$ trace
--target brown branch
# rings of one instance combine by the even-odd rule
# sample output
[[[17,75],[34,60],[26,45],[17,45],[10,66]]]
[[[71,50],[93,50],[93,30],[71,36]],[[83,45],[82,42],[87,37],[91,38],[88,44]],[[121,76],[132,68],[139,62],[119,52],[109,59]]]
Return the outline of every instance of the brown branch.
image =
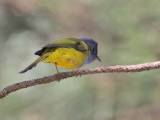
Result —
[[[64,72],[50,76],[49,76],[42,78],[35,79],[21,82],[13,84],[13,85],[8,86],[1,91],[0,92],[0,98],[2,98],[9,94],[13,92],[21,89],[26,88],[37,85],[42,84],[50,83],[50,82],[62,80],[62,79],[71,77],[85,75],[89,74],[102,73],[121,72],[138,72],[145,71],[149,70],[156,69],[160,68],[160,61],[156,62],[148,63],[133,65],[120,65],[105,67],[93,68],[89,69],[77,70],[79,71]]]

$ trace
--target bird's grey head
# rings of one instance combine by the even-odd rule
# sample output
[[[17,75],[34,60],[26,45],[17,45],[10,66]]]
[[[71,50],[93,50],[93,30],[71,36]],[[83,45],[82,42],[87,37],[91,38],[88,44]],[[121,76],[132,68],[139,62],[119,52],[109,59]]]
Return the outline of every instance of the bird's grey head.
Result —
[[[90,63],[96,59],[100,61],[101,61],[99,57],[97,56],[98,50],[97,51],[98,47],[98,43],[93,39],[89,38],[80,38],[80,40],[84,41],[89,48],[90,51],[88,56],[83,64],[83,65],[86,64]]]

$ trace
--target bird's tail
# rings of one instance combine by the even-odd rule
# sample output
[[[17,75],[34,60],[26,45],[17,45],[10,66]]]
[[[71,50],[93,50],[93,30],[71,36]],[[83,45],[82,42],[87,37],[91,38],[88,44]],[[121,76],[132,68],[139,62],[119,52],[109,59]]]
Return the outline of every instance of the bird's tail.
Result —
[[[36,66],[39,62],[45,59],[47,57],[40,56],[42,57],[40,57],[30,65],[26,68],[20,72],[18,73],[24,73]]]

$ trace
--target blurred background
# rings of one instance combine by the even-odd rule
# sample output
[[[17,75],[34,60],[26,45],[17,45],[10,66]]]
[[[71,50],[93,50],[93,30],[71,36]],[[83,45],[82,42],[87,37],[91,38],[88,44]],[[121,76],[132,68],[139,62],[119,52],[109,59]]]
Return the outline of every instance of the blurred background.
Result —
[[[99,44],[99,55],[102,59],[102,63],[96,61],[89,65],[84,66],[83,68],[91,68],[103,66],[118,65],[127,65],[134,64],[157,61],[160,59],[160,1],[158,0],[0,0],[0,74],[0,88],[1,90],[6,86],[14,83],[55,74],[56,70],[55,67],[50,64],[41,63],[35,68],[24,74],[18,74],[18,73],[37,58],[33,53],[47,43],[56,39],[70,37],[77,37],[75,38],[87,37],[96,39]],[[159,70],[153,70],[153,71],[134,73],[121,73],[86,75],[87,76],[69,78],[60,82],[55,82],[48,84],[36,86],[25,89],[12,93],[8,96],[0,101],[0,119],[3,120],[160,120],[160,77]],[[58,69],[61,71],[69,71],[65,69]]]

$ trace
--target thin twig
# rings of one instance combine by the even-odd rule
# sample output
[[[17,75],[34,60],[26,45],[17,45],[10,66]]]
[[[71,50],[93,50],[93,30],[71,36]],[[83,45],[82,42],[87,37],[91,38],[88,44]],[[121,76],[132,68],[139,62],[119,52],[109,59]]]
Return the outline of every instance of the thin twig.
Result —
[[[94,68],[86,69],[75,71],[67,72],[63,72],[50,76],[49,76],[42,78],[35,79],[21,82],[17,83],[14,84],[6,87],[1,91],[0,92],[0,98],[4,98],[7,95],[13,92],[21,89],[26,88],[37,85],[42,84],[51,83],[49,82],[58,81],[67,78],[76,76],[83,75],[99,73],[107,73],[118,72],[116,73],[125,72],[138,72],[145,71],[149,70],[156,69],[160,68],[160,61],[156,62],[148,63],[133,65],[120,65],[105,67]]]

